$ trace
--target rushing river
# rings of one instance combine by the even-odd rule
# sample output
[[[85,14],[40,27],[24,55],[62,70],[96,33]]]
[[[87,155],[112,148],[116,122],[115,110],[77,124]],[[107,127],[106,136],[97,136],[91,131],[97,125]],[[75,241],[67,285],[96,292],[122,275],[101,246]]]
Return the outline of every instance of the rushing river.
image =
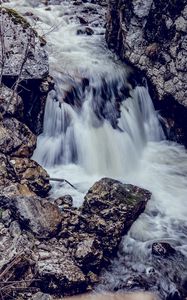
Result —
[[[90,186],[97,180],[105,176],[114,178],[146,188],[152,192],[152,198],[149,202],[145,211],[133,225],[127,236],[123,239],[118,256],[108,271],[103,274],[103,284],[97,288],[113,290],[125,287],[125,283],[129,276],[141,275],[148,280],[153,280],[150,290],[160,290],[160,295],[164,297],[176,289],[173,279],[175,275],[171,275],[174,271],[185,276],[187,272],[185,261],[187,254],[187,204],[187,153],[182,146],[166,141],[160,125],[147,88],[138,86],[133,89],[128,79],[130,70],[119,62],[106,48],[104,38],[103,20],[105,9],[90,3],[86,3],[81,6],[73,5],[71,1],[65,1],[60,5],[51,5],[49,9],[33,0],[15,0],[6,5],[16,8],[20,12],[32,11],[39,19],[33,21],[33,25],[48,41],[47,47],[50,65],[50,74],[55,78],[55,90],[50,93],[46,106],[43,133],[39,136],[34,158],[47,169],[51,177],[64,178],[75,186],[76,190],[66,183],[54,183],[52,191],[54,197],[70,193],[74,199],[74,205],[78,206],[82,203],[84,195]],[[152,258],[151,251],[151,244],[156,241],[168,241],[180,254],[174,262],[168,263],[162,268],[162,264]],[[79,24],[83,22],[81,15],[89,21],[89,27]]]

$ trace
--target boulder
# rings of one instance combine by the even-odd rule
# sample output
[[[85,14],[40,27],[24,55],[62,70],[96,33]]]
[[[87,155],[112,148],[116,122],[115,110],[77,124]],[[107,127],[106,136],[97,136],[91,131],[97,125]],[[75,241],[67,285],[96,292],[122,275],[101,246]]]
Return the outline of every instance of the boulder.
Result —
[[[28,127],[16,119],[14,118],[4,118],[0,123],[0,151],[6,155],[22,157],[31,157],[36,146],[36,136],[30,131]]]
[[[129,184],[124,184],[116,180],[108,178],[104,178],[97,182],[96,182],[86,195],[82,208],[82,215],[84,216],[83,227],[85,224],[85,231],[96,234],[101,242],[103,251],[106,256],[109,256],[116,251],[122,236],[127,232],[132,224],[143,211],[148,201],[151,197],[151,192]]]

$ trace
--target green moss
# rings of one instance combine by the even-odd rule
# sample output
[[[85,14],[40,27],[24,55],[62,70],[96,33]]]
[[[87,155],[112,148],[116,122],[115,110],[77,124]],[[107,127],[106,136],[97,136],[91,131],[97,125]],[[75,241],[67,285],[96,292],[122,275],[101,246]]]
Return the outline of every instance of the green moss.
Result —
[[[2,7],[1,9],[0,7],[0,11],[5,10],[11,18],[15,25],[20,24],[22,25],[24,29],[26,29],[30,27],[31,27],[31,26],[28,21],[15,10],[14,9]]]
[[[33,32],[34,35],[39,38],[41,46],[42,46],[46,45],[46,41],[43,37],[39,36],[36,30],[32,28],[32,27],[28,21],[21,15],[15,10],[10,8],[2,7],[0,7],[0,11],[6,11],[6,12],[11,18],[14,24],[17,25],[21,24],[24,30],[31,28]]]

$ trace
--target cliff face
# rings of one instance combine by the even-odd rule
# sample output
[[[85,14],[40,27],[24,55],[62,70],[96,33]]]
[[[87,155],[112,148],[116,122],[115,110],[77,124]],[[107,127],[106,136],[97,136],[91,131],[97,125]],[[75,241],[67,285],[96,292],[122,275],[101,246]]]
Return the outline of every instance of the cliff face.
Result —
[[[109,0],[108,16],[107,25],[106,37],[109,47],[115,51],[120,57],[139,69],[146,75],[149,80],[153,98],[157,109],[161,109],[161,113],[167,120],[170,131],[170,138],[187,144],[187,126],[185,121],[187,116],[187,91],[184,89],[187,82],[187,0]],[[157,100],[165,100],[162,102],[157,102]]]

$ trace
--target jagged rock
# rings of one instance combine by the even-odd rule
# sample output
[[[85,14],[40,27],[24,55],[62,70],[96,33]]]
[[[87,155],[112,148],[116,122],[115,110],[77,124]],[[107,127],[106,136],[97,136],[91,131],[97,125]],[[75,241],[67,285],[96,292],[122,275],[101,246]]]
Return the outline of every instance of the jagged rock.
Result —
[[[101,241],[103,251],[105,256],[110,255],[115,251],[120,241],[123,234],[126,233],[132,224],[143,211],[147,203],[151,196],[150,192],[135,186],[127,184],[122,184],[121,182],[108,178],[104,178],[94,184],[85,197],[82,209],[82,215],[84,216],[86,231],[88,232],[95,233]]]
[[[23,112],[24,108],[23,106],[23,102],[20,96],[15,92],[4,85],[3,84],[0,88],[0,113],[4,115],[6,112],[6,115],[21,118],[23,117]]]
[[[55,235],[59,231],[61,224],[62,219],[62,215],[58,207],[51,203],[45,200],[34,197],[7,197],[1,193],[0,198],[0,207],[7,209],[10,209],[12,215],[12,219],[16,219],[21,224],[22,228],[29,230],[35,234],[39,238],[48,238]]]
[[[120,57],[146,74],[149,81],[150,90],[155,102],[156,109],[161,110],[160,113],[167,114],[167,124],[169,127],[169,118],[175,123],[171,128],[171,133],[167,133],[169,138],[187,145],[187,127],[186,123],[187,111],[187,95],[186,88],[187,78],[186,74],[187,66],[186,62],[187,58],[186,44],[187,38],[187,5],[186,0],[173,1],[161,0],[109,0],[108,18],[107,23],[106,37],[109,47],[117,52]],[[179,110],[183,112],[173,114],[173,110]],[[168,101],[170,106],[168,111]]]
[[[46,196],[49,191],[51,187],[49,180],[49,176],[47,172],[36,162],[30,159],[13,157],[14,158],[10,159],[10,163],[13,169],[14,169],[15,175],[17,177],[17,181],[23,186],[28,186],[29,189],[36,194],[40,196]]]
[[[0,151],[5,154],[21,157],[31,157],[36,146],[36,136],[30,131],[28,127],[16,119],[14,118],[7,118],[0,122]]]

